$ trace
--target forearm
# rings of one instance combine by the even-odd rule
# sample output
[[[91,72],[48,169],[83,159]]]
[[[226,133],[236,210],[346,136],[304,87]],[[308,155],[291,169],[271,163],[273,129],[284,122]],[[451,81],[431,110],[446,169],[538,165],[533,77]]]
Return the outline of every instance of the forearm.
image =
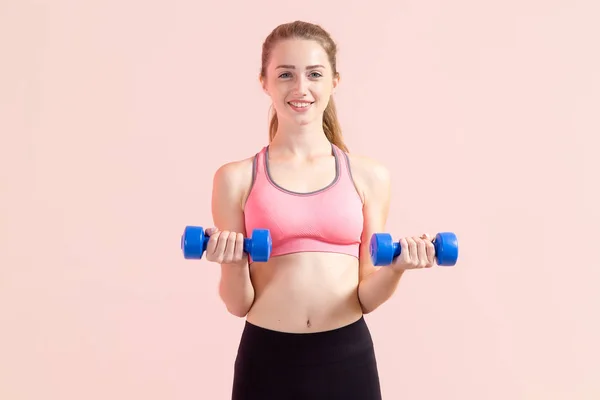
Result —
[[[389,267],[383,267],[371,273],[361,280],[358,287],[358,294],[363,313],[368,314],[376,309],[390,298],[394,293],[404,272],[402,271],[395,271]]]
[[[254,289],[250,277],[248,263],[244,265],[239,265],[221,264],[221,276],[219,288],[219,294],[227,309],[232,314],[239,317],[246,316],[254,300]]]

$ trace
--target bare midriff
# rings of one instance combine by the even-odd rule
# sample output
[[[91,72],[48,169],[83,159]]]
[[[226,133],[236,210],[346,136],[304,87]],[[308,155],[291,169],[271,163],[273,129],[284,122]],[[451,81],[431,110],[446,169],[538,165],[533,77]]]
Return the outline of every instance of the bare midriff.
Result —
[[[358,320],[362,315],[362,310],[359,302],[357,289],[359,280],[358,267],[358,259],[349,255],[334,253],[321,253],[315,252],[290,254],[271,258],[267,263],[251,263],[250,268],[251,277],[255,292],[254,302],[246,318],[248,322],[264,328],[280,331],[296,333],[307,333],[332,330],[349,324]]]

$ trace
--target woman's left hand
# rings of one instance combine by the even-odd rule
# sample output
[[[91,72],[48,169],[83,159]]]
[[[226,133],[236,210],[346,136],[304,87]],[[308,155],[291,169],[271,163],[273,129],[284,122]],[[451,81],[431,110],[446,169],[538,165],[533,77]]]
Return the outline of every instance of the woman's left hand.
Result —
[[[401,247],[401,253],[393,262],[390,266],[393,269],[397,271],[402,271],[412,269],[416,269],[429,268],[433,266],[435,262],[435,249],[431,237],[427,234],[422,234],[424,235],[401,238],[399,242]]]

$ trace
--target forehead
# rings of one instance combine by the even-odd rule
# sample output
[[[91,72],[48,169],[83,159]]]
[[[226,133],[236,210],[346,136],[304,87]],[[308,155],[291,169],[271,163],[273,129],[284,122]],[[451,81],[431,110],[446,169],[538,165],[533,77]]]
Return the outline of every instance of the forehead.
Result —
[[[330,67],[327,54],[321,45],[317,42],[312,40],[297,39],[281,40],[275,45],[271,52],[270,67],[272,69],[280,65],[289,65],[298,68],[303,68],[310,65],[322,65],[328,68]]]

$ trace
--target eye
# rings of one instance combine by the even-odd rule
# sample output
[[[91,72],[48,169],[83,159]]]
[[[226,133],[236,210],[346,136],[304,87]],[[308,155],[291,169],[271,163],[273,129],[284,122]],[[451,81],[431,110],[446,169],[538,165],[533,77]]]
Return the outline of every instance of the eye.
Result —
[[[311,77],[316,78],[322,77],[322,73],[321,75],[320,73],[315,71],[316,72],[311,72]]]
[[[280,73],[279,78],[285,78],[289,77],[290,73],[289,75],[289,72],[286,72],[281,74]]]

